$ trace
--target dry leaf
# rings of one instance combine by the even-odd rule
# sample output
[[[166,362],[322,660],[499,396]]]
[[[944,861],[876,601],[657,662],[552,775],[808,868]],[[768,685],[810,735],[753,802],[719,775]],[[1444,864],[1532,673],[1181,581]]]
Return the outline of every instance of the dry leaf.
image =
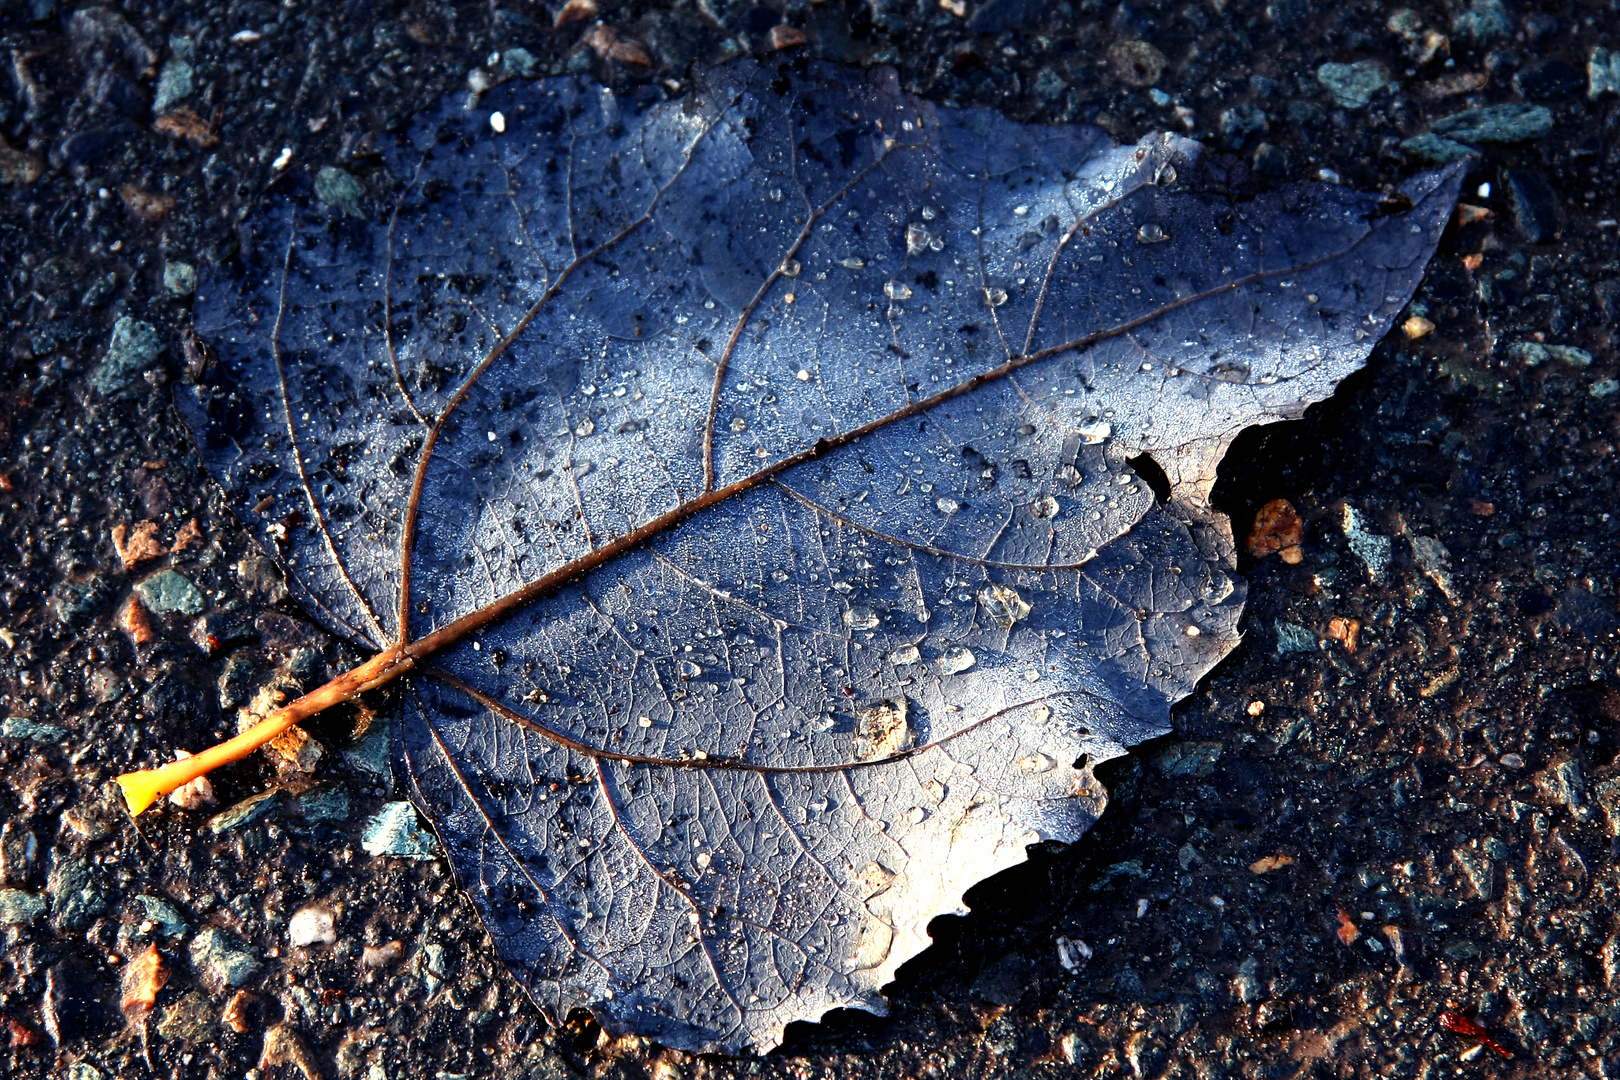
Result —
[[[402,674],[401,779],[433,822],[502,955],[553,1019],[590,1007],[604,1028],[696,1052],[773,1046],[787,1024],[841,1006],[879,1010],[897,967],[928,944],[928,923],[1039,840],[1077,841],[1106,800],[1089,767],[1168,729],[1169,709],[1234,645],[1244,596],[1228,522],[1206,500],[1223,451],[1245,426],[1295,415],[1359,366],[1405,306],[1452,212],[1462,166],[1411,177],[1394,201],[1313,182],[1247,201],[1244,216],[1188,188],[1201,148],[1172,134],[1117,148],[1098,128],[1026,128],[987,111],[941,109],[901,92],[893,72],[747,62],[710,71],[678,102],[652,88],[609,93],[581,78],[503,83],[472,108],[458,94],[382,155],[400,190],[397,216],[329,228],[318,200],[274,200],[253,223],[242,270],[210,275],[198,288],[197,325],[217,357],[177,398],[207,466],[277,555],[310,615],[376,657],[277,714],[288,719]],[[1150,454],[1170,483],[1165,502],[1130,464]],[[586,39],[609,57],[621,39],[601,26]],[[288,516],[268,522],[251,511],[272,496]]]

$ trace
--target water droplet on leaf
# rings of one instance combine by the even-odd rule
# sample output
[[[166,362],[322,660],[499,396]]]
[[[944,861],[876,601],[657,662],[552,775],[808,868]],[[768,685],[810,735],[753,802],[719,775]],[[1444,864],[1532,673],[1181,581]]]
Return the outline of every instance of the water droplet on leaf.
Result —
[[[1032,610],[1030,605],[1013,587],[999,583],[986,582],[979,587],[978,598],[987,616],[1003,629],[1010,629],[1014,624],[1028,616]]]
[[[853,629],[862,630],[872,629],[880,625],[881,619],[877,612],[865,605],[855,605],[843,612],[843,620],[845,624]]]
[[[1044,519],[1054,518],[1059,512],[1060,507],[1057,499],[1049,495],[1038,497],[1032,504],[1032,511],[1037,518]]]
[[[976,662],[976,658],[970,649],[959,646],[954,646],[947,649],[938,662],[939,669],[945,676],[954,675],[968,670],[973,667]]]
[[[920,652],[916,645],[907,644],[892,651],[889,656],[890,662],[897,666],[905,666],[917,663],[920,659]]]

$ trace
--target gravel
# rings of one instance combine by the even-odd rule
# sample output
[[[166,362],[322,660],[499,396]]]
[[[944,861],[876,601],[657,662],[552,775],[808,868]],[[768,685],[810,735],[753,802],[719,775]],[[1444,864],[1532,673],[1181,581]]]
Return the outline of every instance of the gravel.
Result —
[[[162,0],[73,10],[31,0],[3,28],[7,91],[0,103],[0,264],[6,268],[0,443],[0,1013],[11,1027],[8,1077],[280,1077],[311,1065],[329,1080],[423,1077],[1039,1077],[1616,1076],[1619,1072],[1620,639],[1615,340],[1620,314],[1620,41],[1609,5],[1314,5],[1305,0],[930,3],[570,4],[568,9],[423,0],[407,7]],[[375,148],[428,102],[477,82],[587,70],[621,88],[680,95],[696,67],[793,38],[800,54],[898,66],[902,83],[947,106],[987,106],[1039,121],[1097,123],[1125,140],[1167,128],[1210,142],[1234,207],[1257,188],[1310,176],[1377,188],[1430,160],[1470,156],[1466,203],[1485,211],[1449,235],[1412,310],[1434,326],[1421,340],[1386,340],[1363,375],[1304,418],[1240,437],[1215,492],[1242,537],[1260,505],[1287,497],[1306,524],[1300,564],[1249,559],[1248,639],[1175,715],[1176,734],[1104,770],[1113,805],[1086,844],[1035,856],[971,893],[968,915],[937,920],[934,947],[899,973],[887,1019],[845,1012],[790,1030],[787,1046],[762,1061],[693,1059],[601,1033],[584,1014],[550,1025],[515,987],[387,772],[389,695],[312,723],[325,754],[312,777],[286,777],[262,754],[213,777],[223,810],[162,805],[134,827],[116,807],[110,777],[218,741],[261,688],[356,663],[358,652],[315,631],[197,467],[171,404],[171,382],[196,377],[207,356],[188,344],[190,276],[231,262],[241,222],[288,171],[305,170],[349,213],[384,213]],[[144,1031],[125,1027],[118,1010],[122,966],[151,941],[174,970]],[[111,528],[153,521],[167,546],[194,517],[202,540],[125,572]],[[149,601],[150,637],[138,642],[119,613],[149,571],[178,576]],[[292,949],[289,922],[311,904],[334,913],[334,944]],[[1475,1018],[1515,1055],[1506,1062],[1436,1024],[1445,1009]],[[364,839],[387,834],[424,857],[370,857]],[[1278,652],[1282,624],[1310,635],[1310,649]]]

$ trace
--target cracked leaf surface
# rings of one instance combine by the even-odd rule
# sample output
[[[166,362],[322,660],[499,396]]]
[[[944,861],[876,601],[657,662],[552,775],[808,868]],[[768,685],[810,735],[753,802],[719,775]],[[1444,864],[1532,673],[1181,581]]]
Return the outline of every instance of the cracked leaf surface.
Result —
[[[1362,363],[1416,287],[1457,195],[1458,168],[1413,177],[1401,213],[1339,186],[1300,185],[1236,206],[1185,190],[1200,147],[1171,135],[1117,148],[1098,129],[1022,127],[990,112],[942,110],[899,91],[891,72],[732,64],[675,102],[568,78],[503,86],[469,108],[460,96],[422,118],[386,159],[398,205],[369,221],[343,217],[302,190],[261,215],[238,273],[204,283],[197,326],[218,357],[180,403],[209,467],[282,560],[295,593],[327,627],[362,645],[442,640],[435,658],[410,676],[395,759],[506,961],[552,1018],[584,1005],[613,1033],[632,1031],[685,1050],[768,1049],[787,1025],[844,1005],[882,1011],[881,986],[928,942],[927,923],[1039,839],[1078,840],[1105,804],[1090,767],[1168,729],[1169,707],[1234,646],[1244,594],[1226,522],[1204,499],[1223,449],[1244,426],[1295,416]],[[1126,463],[1151,452],[1173,482],[1164,504]]]

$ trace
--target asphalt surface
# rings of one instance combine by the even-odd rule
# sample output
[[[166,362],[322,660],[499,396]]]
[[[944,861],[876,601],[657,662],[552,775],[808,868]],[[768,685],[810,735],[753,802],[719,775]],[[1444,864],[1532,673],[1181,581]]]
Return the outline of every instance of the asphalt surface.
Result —
[[[9,1028],[5,1073],[21,1077],[444,1077],[678,1076],[1611,1077],[1620,1072],[1620,950],[1614,904],[1620,787],[1616,327],[1620,312],[1619,14],[1602,4],[1390,8],[1354,3],[991,3],[668,7],[492,5],[136,4],[65,11],[45,0],[11,0],[0,12],[0,250],[6,321],[0,400],[0,695],[0,1014]],[[1367,370],[1302,421],[1250,433],[1232,450],[1216,495],[1242,535],[1267,500],[1288,498],[1305,522],[1300,563],[1250,558],[1246,641],[1175,715],[1177,733],[1111,768],[1112,809],[1083,845],[1046,851],[970,893],[971,916],[935,923],[936,946],[902,970],[887,1019],[847,1013],[790,1029],[788,1044],[765,1059],[692,1058],[601,1035],[587,1015],[550,1027],[500,968],[442,862],[368,854],[364,824],[401,793],[378,768],[361,709],[316,722],[318,788],[290,789],[259,759],[214,776],[215,804],[128,820],[109,781],[119,772],[216,741],[265,688],[290,694],[359,659],[303,620],[197,464],[172,406],[172,384],[193,369],[185,270],[234,256],[237,228],[287,171],[336,166],[377,185],[375,147],[415,111],[477,79],[589,70],[610,83],[657,81],[674,96],[695,67],[780,46],[844,62],[897,65],[906,86],[943,103],[995,106],[1020,119],[1099,123],[1123,139],[1170,127],[1217,147],[1228,197],[1308,176],[1379,189],[1459,147],[1476,151],[1460,217],[1414,303],[1412,329],[1381,344]]]

